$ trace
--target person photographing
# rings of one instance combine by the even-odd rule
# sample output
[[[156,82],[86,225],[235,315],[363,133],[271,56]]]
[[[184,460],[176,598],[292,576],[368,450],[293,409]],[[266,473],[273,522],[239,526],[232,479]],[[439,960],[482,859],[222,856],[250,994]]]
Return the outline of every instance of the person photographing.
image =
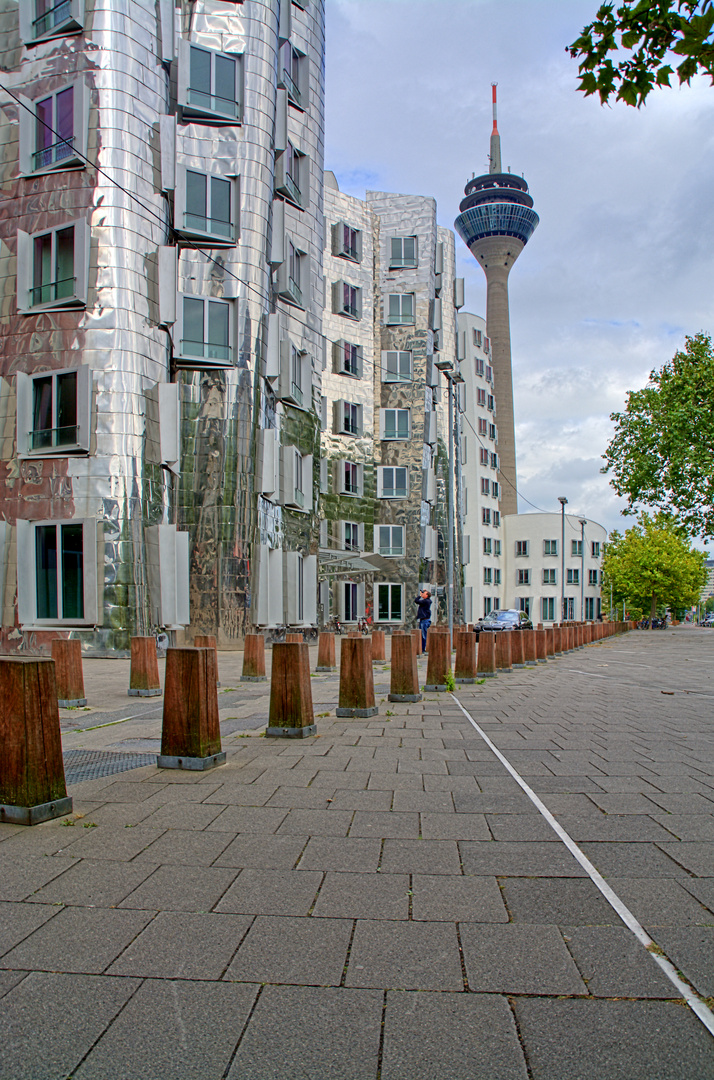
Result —
[[[431,624],[431,605],[432,603],[429,591],[425,589],[414,599],[417,606],[417,614],[418,624],[422,634],[422,651],[427,652],[427,633],[428,629]]]

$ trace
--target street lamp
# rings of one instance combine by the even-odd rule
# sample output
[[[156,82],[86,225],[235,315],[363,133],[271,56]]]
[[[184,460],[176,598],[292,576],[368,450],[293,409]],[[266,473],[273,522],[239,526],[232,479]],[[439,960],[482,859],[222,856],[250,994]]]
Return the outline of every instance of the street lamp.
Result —
[[[581,526],[581,604],[580,608],[581,622],[585,622],[584,613],[584,571],[585,565],[584,561],[585,555],[585,547],[584,530],[587,523],[587,519],[578,519]]]
[[[463,383],[464,379],[460,373],[458,363],[455,368],[450,359],[444,359],[435,361],[435,366],[445,375],[448,385],[448,418],[449,430],[448,453],[448,488],[447,492],[448,522],[448,536],[449,534],[447,569],[447,612],[449,632],[453,637],[454,609],[454,556],[455,534],[454,511],[454,477],[455,411],[454,384]]]
[[[561,503],[561,622],[565,620],[565,598],[564,594],[565,588],[565,506],[568,502],[567,497],[559,497],[558,501]]]

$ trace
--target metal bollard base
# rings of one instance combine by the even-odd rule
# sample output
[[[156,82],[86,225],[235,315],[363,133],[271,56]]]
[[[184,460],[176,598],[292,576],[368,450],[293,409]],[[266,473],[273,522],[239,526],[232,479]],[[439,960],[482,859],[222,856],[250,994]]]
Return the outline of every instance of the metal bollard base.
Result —
[[[72,812],[73,802],[72,797],[65,797],[54,801],[27,807],[8,804],[0,804],[0,822],[5,823],[25,825],[29,826],[64,816]]]
[[[159,688],[152,689],[128,689],[127,694],[132,697],[146,697],[161,696],[163,691]]]
[[[226,752],[222,751],[216,754],[204,757],[185,757],[162,755],[157,756],[157,767],[168,769],[178,769],[194,771],[205,771],[224,764],[226,760]]]
[[[351,717],[366,718],[378,714],[378,706],[374,706],[366,709],[352,708],[336,708],[336,717],[351,718]]]
[[[407,694],[392,694],[388,694],[388,699],[390,702],[413,703],[423,700],[422,694],[415,694],[411,695]]]
[[[269,726],[266,730],[266,737],[285,738],[305,738],[316,735],[317,731],[317,724],[313,724],[300,727],[273,727]]]

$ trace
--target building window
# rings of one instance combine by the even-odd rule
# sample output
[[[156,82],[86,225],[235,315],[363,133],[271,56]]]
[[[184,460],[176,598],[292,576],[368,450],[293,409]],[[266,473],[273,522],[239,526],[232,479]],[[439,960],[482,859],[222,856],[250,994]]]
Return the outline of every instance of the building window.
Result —
[[[491,440],[496,440],[496,428],[494,424],[489,424],[489,429],[488,433]]]
[[[580,574],[578,568],[567,568],[567,585],[578,585],[580,582]]]
[[[489,462],[489,451],[485,448],[480,448],[480,464],[483,466],[487,466]]]
[[[497,481],[492,481],[491,488],[491,493],[494,498],[499,498],[499,485]]]
[[[379,467],[377,471],[378,487],[378,498],[395,499],[407,498],[409,493],[408,484],[408,469],[404,467]]]
[[[484,617],[490,613],[492,609],[492,601],[490,597],[483,597],[483,603]]]
[[[491,510],[488,508],[482,508],[482,523],[486,525],[491,525]]]
[[[494,585],[501,585],[501,575],[502,571],[499,569],[494,569]]]
[[[416,235],[406,237],[391,237],[391,244],[389,269],[415,268],[417,265],[417,258],[418,244]]]
[[[378,551],[380,555],[387,557],[400,556],[404,556],[405,552],[404,535],[404,526],[377,525],[378,541]]]
[[[361,549],[360,538],[360,523],[346,521],[342,523],[343,527],[343,542],[345,550],[354,551],[358,551]]]
[[[492,555],[492,539],[484,537],[483,540],[483,553],[487,555]]]
[[[588,584],[591,586],[597,586],[598,582],[598,575],[597,570],[592,570],[592,569],[588,571]]]
[[[276,279],[276,291],[279,297],[300,308],[304,307],[303,293],[309,283],[309,256],[295,245],[290,237],[286,237],[286,258],[278,267]]]
[[[477,388],[477,405],[480,406],[485,407],[486,403],[486,392],[484,388]]]
[[[486,478],[481,478],[481,493],[484,495],[489,495],[490,491],[490,481]]]
[[[19,153],[21,173],[27,174],[71,168],[84,167],[87,150],[88,110],[89,90],[82,81],[70,85],[66,85],[37,101],[26,100],[19,110]]]
[[[415,296],[412,292],[402,294],[390,294],[385,297],[385,322],[390,325],[413,325],[415,322]]]
[[[309,202],[309,188],[310,158],[294,147],[288,139],[286,149],[277,155],[275,165],[275,192],[299,209],[304,210]]]
[[[45,39],[78,32],[83,28],[84,18],[84,3],[77,0],[24,0],[20,5],[20,29],[22,41],[29,44]]]
[[[91,370],[87,365],[75,370],[49,373],[32,376],[18,376],[17,390],[18,404],[18,452],[42,453],[60,450],[65,453],[74,450],[88,451],[91,374]],[[29,412],[30,426],[26,425]]]
[[[338,494],[357,496],[362,495],[363,483],[363,465],[349,461],[343,461],[338,463]]]
[[[498,540],[494,540],[494,555],[500,557],[501,553],[501,540],[496,539]]]
[[[343,222],[340,222],[332,226],[332,254],[339,257],[355,262],[361,262],[362,254],[362,232]]]
[[[359,588],[356,583],[346,582],[343,585],[343,596],[344,600],[343,609],[343,615],[344,621],[349,622],[356,621],[360,616],[359,593]]]
[[[542,621],[554,621],[555,617],[555,597],[541,597],[541,617]]]
[[[335,429],[337,434],[345,434],[353,436],[358,436],[362,434],[362,421],[363,409],[362,405],[349,401],[341,400],[334,403],[335,415]]]
[[[564,600],[564,606],[563,621],[574,621],[575,617],[575,598],[571,597],[566,597]]]
[[[492,413],[495,407],[494,402],[494,395],[490,394],[487,399],[487,407]]]
[[[594,620],[595,616],[595,598],[589,597],[585,597],[585,618],[588,622]]]
[[[354,378],[361,378],[363,371],[363,353],[362,346],[341,339],[333,343],[333,365],[335,373],[350,376]]]
[[[362,308],[362,289],[342,280],[334,283],[332,287],[333,297],[333,312],[356,321],[361,320]]]
[[[484,374],[484,359],[476,357],[475,360],[475,367],[476,375],[483,376]]]
[[[227,367],[232,365],[233,354],[231,325],[233,309],[230,301],[208,299],[185,295],[182,299],[181,317],[178,323],[178,333],[174,342],[174,357],[182,367]]]
[[[543,540],[544,547],[544,551],[543,549],[544,556],[557,556],[558,552],[558,544],[557,540]]]
[[[517,603],[518,601],[518,610],[524,612],[530,618],[531,601],[531,597],[519,597]]]
[[[380,409],[381,431],[381,440],[408,440],[410,437],[410,409]]]
[[[488,431],[488,423],[486,419],[479,417],[478,420],[478,431],[480,435],[486,435]]]
[[[582,557],[583,553],[582,540],[571,540],[571,557]]]
[[[480,348],[482,344],[482,331],[473,328],[473,345]]]
[[[397,351],[392,350],[382,352],[382,382],[408,382],[412,380],[412,351]]]
[[[53,310],[85,306],[87,297],[87,273],[89,253],[89,230],[84,219],[40,233],[28,234],[18,229],[17,273],[18,277],[18,309],[26,315],[39,310]]]
[[[530,585],[531,581],[530,573],[530,569],[519,569],[517,572],[517,584],[520,586],[526,585]]]
[[[520,556],[527,557],[529,553],[529,541],[527,540],[515,541],[515,553],[517,557]]]
[[[492,584],[493,579],[493,575],[492,568],[488,567],[483,567],[483,580],[484,584]]]
[[[376,622],[403,622],[403,585],[378,582],[376,586],[377,597],[376,610]]]
[[[281,503],[286,506],[301,510],[308,511],[312,509],[313,455],[303,455],[295,446],[284,446],[281,451],[282,459],[282,492]]]
[[[290,41],[286,41],[280,49],[278,69],[278,86],[287,91],[288,99],[293,105],[302,110],[307,107],[307,58],[295,48]]]
[[[557,573],[555,568],[550,569],[545,567],[542,572],[542,580],[543,584],[552,585],[557,585]]]
[[[493,523],[494,527],[500,527],[500,516],[501,518],[500,511],[494,510],[493,515]]]
[[[494,469],[498,469],[498,455],[492,452],[490,455],[490,466]]]
[[[45,624],[86,624],[96,622],[98,617],[97,584],[97,529],[95,519],[84,520],[32,522],[17,520],[18,570],[18,614],[21,625],[39,622]]]
[[[182,39],[179,43],[178,78],[178,101],[183,117],[198,119],[206,123],[223,124],[241,123],[242,103],[242,57],[237,54],[225,54],[194,45]]]
[[[180,170],[175,194],[174,213],[174,225],[179,237],[206,242],[211,246],[233,246],[237,237],[237,186],[234,180],[190,169]]]
[[[593,541],[591,546],[592,554],[592,558],[600,558],[600,542]]]
[[[313,400],[312,391],[312,359],[308,353],[296,347],[288,337],[280,341],[280,375],[278,385],[278,395],[281,400],[302,409],[311,409]]]

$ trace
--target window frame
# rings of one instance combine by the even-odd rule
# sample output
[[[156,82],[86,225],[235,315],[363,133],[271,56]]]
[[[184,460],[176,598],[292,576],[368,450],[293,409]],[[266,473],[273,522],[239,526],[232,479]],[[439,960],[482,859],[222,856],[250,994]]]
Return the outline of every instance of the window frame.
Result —
[[[300,348],[289,338],[283,338],[280,342],[280,376],[278,382],[278,396],[280,400],[304,411],[311,411],[313,404],[312,358],[306,350]]]
[[[406,466],[377,466],[377,496],[379,499],[400,500],[409,498],[410,485],[409,468]],[[394,472],[393,483],[390,488],[385,489],[385,472]],[[400,471],[404,472],[405,476],[405,484],[404,488],[397,486],[396,481],[397,480],[396,473]]]
[[[20,36],[24,44],[28,47],[53,38],[62,37],[81,33],[84,28],[85,16],[85,9],[84,0],[62,0],[42,16],[38,16],[36,1],[28,2],[21,0],[19,7]],[[67,7],[67,16],[50,28],[35,34],[32,29],[39,20],[53,11]]]
[[[335,433],[341,435],[347,435],[351,437],[360,437],[363,433],[363,404],[345,399],[339,399],[334,403]],[[348,408],[350,411],[348,417]]]
[[[99,598],[98,557],[98,539],[102,536],[96,518],[68,518],[64,519],[17,520],[18,623],[22,629],[44,629],[57,626],[91,626],[100,624],[101,607]],[[38,596],[37,557],[38,529],[54,527],[59,537],[63,527],[78,525],[82,527],[82,590],[83,616],[66,618],[59,615],[62,589],[60,581],[61,566],[57,565],[57,595],[58,617],[38,617]],[[58,542],[57,551],[61,548]]]
[[[174,211],[173,215],[174,231],[179,238],[179,245],[184,239],[190,247],[197,241],[203,246],[222,248],[236,246],[240,237],[240,191],[239,178],[236,174],[225,175],[183,164],[177,170],[174,198]],[[189,172],[204,177],[206,181],[206,207],[207,213],[204,219],[208,223],[217,220],[211,216],[212,188],[211,181],[215,179],[230,184],[231,232],[229,236],[223,236],[208,228],[190,227],[185,223],[188,216],[200,218],[201,215],[191,214],[187,208],[187,176]]]
[[[591,541],[591,558],[600,558],[600,551],[601,545],[599,541]]]
[[[418,267],[418,235],[389,236],[389,253],[388,270],[414,269]],[[413,241],[414,247],[414,253],[411,259],[404,257],[404,240]],[[394,251],[395,240],[401,245],[402,256],[395,256]]]
[[[19,162],[20,174],[25,177],[86,168],[87,162],[89,109],[90,105],[90,89],[82,78],[62,82],[48,93],[41,94],[32,99],[20,95],[22,104],[18,110],[19,134]],[[53,98],[53,111],[52,132],[57,131],[56,106],[57,96],[71,88],[73,92],[72,103],[72,151],[64,157],[46,164],[35,164],[34,158],[39,154],[54,150],[70,141],[59,139],[52,146],[37,150],[37,136],[40,122],[37,113],[37,107],[49,98]]]
[[[582,558],[583,552],[582,540],[572,539],[571,542],[571,558]]]
[[[543,557],[557,557],[558,553],[558,540],[551,540],[543,539]]]
[[[289,104],[303,112],[308,109],[309,87],[309,80],[308,59],[305,53],[298,49],[292,40],[286,40],[280,47],[278,57],[278,76],[277,87],[286,91]],[[293,70],[288,71],[285,65],[284,52],[290,48],[291,58],[291,65],[297,61],[297,80],[295,79]]]
[[[490,508],[482,507],[482,524],[487,525],[491,525],[491,512]]]
[[[177,102],[181,119],[213,126],[241,125],[243,121],[244,95],[243,54],[236,52],[223,52],[180,38],[178,42],[177,73]],[[215,88],[216,58],[225,58],[235,63],[234,92],[235,111],[198,105],[189,100],[191,92],[216,100]],[[208,54],[211,58],[210,95],[190,86],[191,74],[191,49]]]
[[[517,586],[529,586],[531,583],[531,572],[530,568],[517,569]]]
[[[357,264],[362,262],[362,230],[354,227],[345,221],[341,220],[331,225],[332,249],[332,255]],[[354,244],[344,242],[346,231],[354,235]]]
[[[380,440],[392,442],[401,441],[409,441],[411,437],[412,426],[411,419],[411,408],[380,408]],[[387,417],[393,413],[394,415],[394,434],[388,434]],[[399,423],[403,418],[406,413],[406,432],[404,429],[403,423]]]
[[[308,206],[310,201],[310,156],[298,149],[288,137],[285,148],[276,153],[275,162],[274,190],[276,194],[303,212]]]
[[[409,350],[382,350],[381,355],[381,367],[382,375],[381,382],[386,383],[405,383],[413,381],[413,352]],[[390,370],[390,358],[394,358],[394,370]],[[407,367],[408,375],[402,374],[402,367]]]
[[[597,577],[598,577],[598,573],[597,569],[588,569],[588,586],[597,586],[598,582]]]
[[[557,569],[554,567],[550,568],[542,568],[542,584],[547,585],[557,585]]]
[[[363,292],[361,287],[342,279],[332,283],[332,305],[333,313],[356,322],[362,319],[362,308]]]
[[[336,494],[353,498],[362,498],[364,490],[364,467],[363,463],[353,461],[349,459],[339,459],[336,463],[337,472],[336,483]],[[347,481],[347,472],[349,468],[350,476],[354,476],[355,484]]]
[[[404,601],[404,584],[400,582],[380,582],[374,582],[373,588],[376,594],[374,602],[374,623],[389,623],[403,624],[405,620]],[[387,597],[388,597],[387,606],[388,614],[383,618],[381,613],[380,592],[384,589],[388,590]],[[399,596],[398,603],[399,613],[395,615],[393,602],[395,594]]]
[[[416,321],[416,294],[413,292],[405,292],[401,293],[385,293],[383,304],[384,325],[400,326],[415,325]],[[404,300],[409,299],[411,307],[411,314],[403,314]],[[399,306],[399,313],[392,314],[392,306]],[[399,301],[398,305],[392,305],[393,298]]]
[[[18,314],[31,315],[45,312],[84,308],[87,304],[90,241],[90,228],[85,218],[77,218],[52,227],[31,233],[17,230],[17,298]],[[59,281],[33,286],[35,263],[35,241],[46,236],[56,237],[58,233],[73,228],[73,273],[74,289],[71,295],[35,304],[31,303],[32,293],[39,289],[57,286]],[[56,238],[50,250],[56,267],[57,253]]]
[[[580,568],[566,568],[566,585],[580,586]]]
[[[229,369],[235,367],[236,319],[236,302],[230,298],[222,298],[199,295],[183,291],[178,297],[176,322],[173,331],[174,360],[177,366],[184,370]],[[204,333],[203,347],[204,351],[211,346],[210,341],[206,341],[210,308],[209,304],[219,304],[228,307],[228,343],[226,347],[228,355],[226,359],[192,356],[184,350],[185,300],[201,301],[204,305],[203,323]]]
[[[311,270],[309,254],[297,245],[291,235],[286,234],[284,244],[284,258],[277,267],[275,279],[275,290],[279,298],[302,310],[306,307],[306,299],[309,295],[310,279]]]
[[[357,344],[341,338],[333,342],[333,367],[334,373],[356,379],[361,379],[363,375],[363,347]]]
[[[385,558],[406,557],[405,527],[402,525],[395,525],[391,524],[375,523],[374,528],[375,546],[375,552]],[[383,545],[381,531],[384,529],[389,530],[389,546]],[[395,544],[394,539],[396,532],[401,538],[399,543]]]
[[[91,421],[92,370],[88,365],[80,365],[75,368],[67,368],[49,371],[40,371],[30,374],[18,372],[16,376],[16,445],[18,457],[36,458],[72,456],[90,453]],[[52,417],[57,418],[57,396],[56,385],[61,377],[76,372],[76,391],[75,408],[77,422],[75,426],[76,436],[75,442],[50,446],[33,446],[33,436],[37,433],[33,427],[35,411],[35,400],[34,383],[48,378],[52,379]],[[53,426],[52,431],[59,430]]]

